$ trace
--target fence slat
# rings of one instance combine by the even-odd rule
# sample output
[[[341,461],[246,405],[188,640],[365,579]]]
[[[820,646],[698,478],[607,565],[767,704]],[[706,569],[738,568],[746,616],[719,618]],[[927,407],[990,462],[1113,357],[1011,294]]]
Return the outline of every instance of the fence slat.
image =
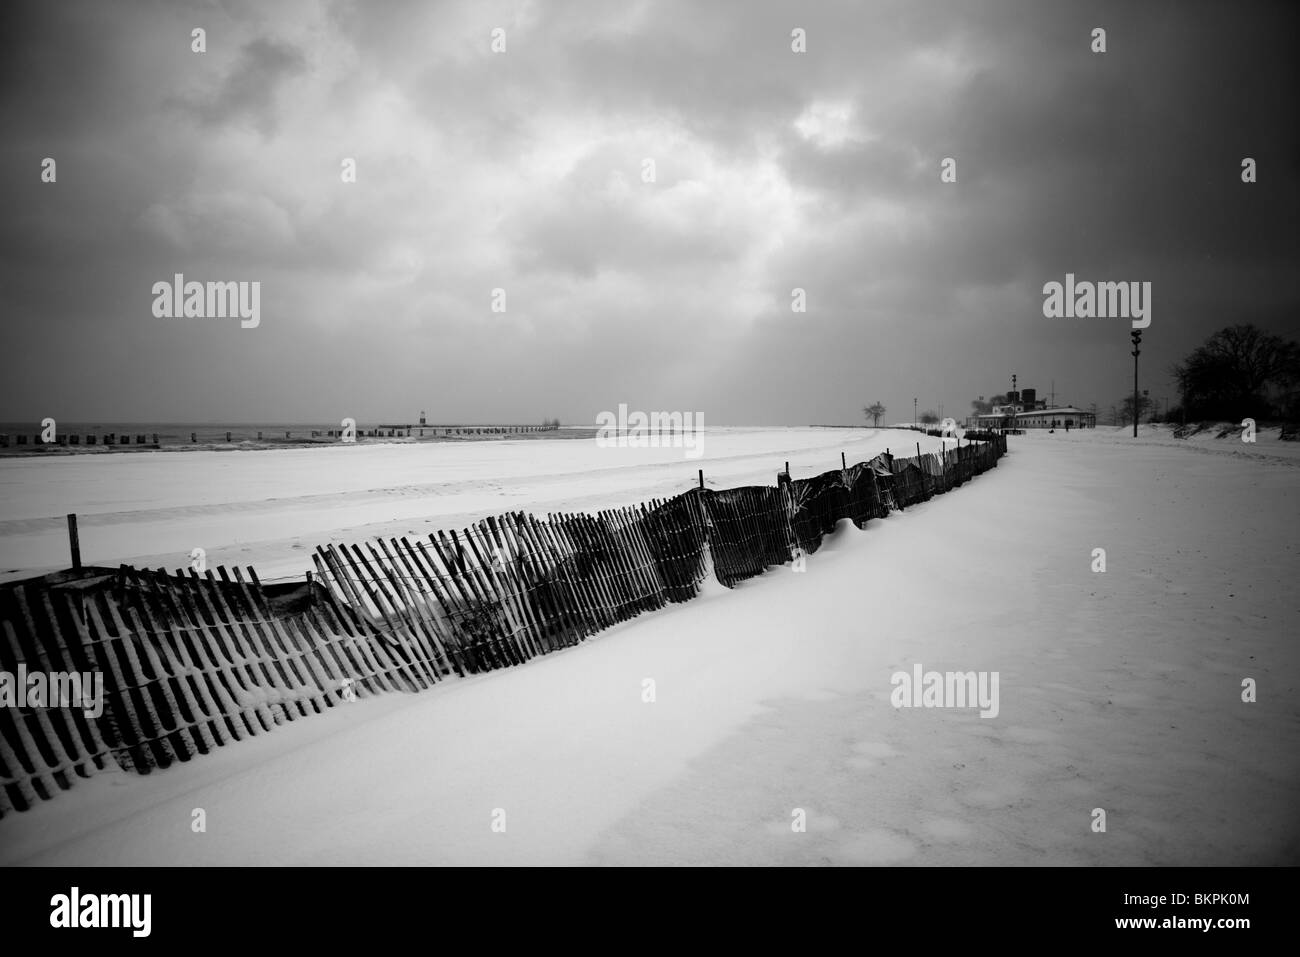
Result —
[[[17,735],[13,750],[20,775],[26,769],[26,775],[36,792],[46,799],[52,798],[57,792],[69,788],[71,784],[62,768],[66,761],[60,761],[56,754],[53,762],[47,760],[29,727],[22,708],[15,707],[12,711],[13,726]],[[34,706],[30,712],[43,736],[55,736],[42,707]],[[7,619],[2,623],[7,642],[15,655],[20,655],[18,640],[11,622]]]
[[[139,613],[141,619],[140,626],[156,636],[156,644],[163,657],[170,665],[170,670],[193,717],[193,726],[203,750],[210,751],[225,743],[220,712],[212,700],[207,688],[207,684],[198,673],[182,641],[169,642],[168,637],[176,638],[174,634],[162,628],[154,612],[145,583],[145,577],[130,569],[122,569],[123,580],[130,583],[140,595]]]
[[[99,733],[97,719],[73,712],[68,717],[69,732],[75,740],[80,739],[80,748],[85,756],[85,762],[78,764],[75,770],[78,775],[84,777],[105,767],[104,756],[108,754],[108,750]],[[73,647],[64,636],[50,590],[44,590],[41,595],[46,617],[52,629],[54,653],[59,669],[69,672],[78,671],[89,675],[94,669],[81,667],[72,654]]]
[[[163,585],[170,580],[165,573],[153,574],[123,570],[124,580],[140,589],[142,607],[149,610],[150,619],[163,642],[169,637],[176,654],[185,667],[208,719],[209,729],[218,744],[225,744],[227,739],[239,741],[253,733],[230,692],[224,668],[212,654],[205,641],[203,631],[187,614],[177,596],[177,590]],[[153,616],[153,606],[158,608],[158,616]],[[162,632],[165,623],[168,632]]]

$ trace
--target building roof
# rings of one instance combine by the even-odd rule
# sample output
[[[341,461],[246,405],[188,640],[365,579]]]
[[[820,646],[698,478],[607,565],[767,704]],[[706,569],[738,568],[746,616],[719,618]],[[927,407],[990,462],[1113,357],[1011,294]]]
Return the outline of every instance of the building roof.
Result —
[[[1057,414],[1093,415],[1093,413],[1070,406],[1047,409],[1028,410],[1017,413],[980,413],[971,417],[978,419],[1004,419],[1013,415],[1017,417],[1043,416]]]
[[[1021,416],[1042,415],[1046,415],[1062,413],[1084,414],[1091,415],[1093,413],[1070,406],[1071,407],[1061,407],[1028,411],[1016,414]]]

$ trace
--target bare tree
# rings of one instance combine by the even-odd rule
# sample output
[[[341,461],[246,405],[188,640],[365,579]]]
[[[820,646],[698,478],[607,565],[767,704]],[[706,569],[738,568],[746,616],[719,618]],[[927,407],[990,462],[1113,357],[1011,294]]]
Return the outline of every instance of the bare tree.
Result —
[[[1183,409],[1194,418],[1223,418],[1235,420],[1245,416],[1261,418],[1279,412],[1283,415],[1295,414],[1298,406],[1296,386],[1300,384],[1300,344],[1266,333],[1251,324],[1239,324],[1220,330],[1170,370],[1180,389]]]
[[[937,413],[932,410],[928,410],[920,415],[920,424],[934,424],[940,421]]]
[[[1130,395],[1124,398],[1121,403],[1119,409],[1119,416],[1122,424],[1130,424],[1133,420],[1133,415],[1134,397]],[[1145,396],[1139,396],[1139,421],[1141,421],[1140,417],[1146,415],[1152,404],[1151,400]]]
[[[1006,396],[1002,394],[992,395],[986,402],[984,396],[979,396],[978,399],[971,401],[971,406],[974,413],[978,415],[987,414],[991,414],[993,406],[1005,404],[1007,400]]]
[[[881,418],[886,412],[887,408],[877,400],[874,404],[863,409],[865,415],[873,420],[873,427],[878,426]]]

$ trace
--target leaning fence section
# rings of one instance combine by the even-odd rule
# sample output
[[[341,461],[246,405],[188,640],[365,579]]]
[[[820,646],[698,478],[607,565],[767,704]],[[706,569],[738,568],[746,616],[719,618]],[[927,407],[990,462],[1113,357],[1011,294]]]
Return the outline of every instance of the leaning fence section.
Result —
[[[805,479],[726,490],[697,489],[673,498],[590,514],[553,513],[543,517],[517,512],[488,518],[465,530],[316,548],[313,571],[301,582],[262,584],[253,570],[82,568],[0,587],[0,666],[13,699],[0,708],[0,815],[25,810],[109,766],[145,774],[372,694],[425,691],[447,678],[506,668],[561,649],[646,612],[694,598],[709,572],[728,588],[816,549],[841,520],[858,526],[956,487],[995,465],[1006,449],[1004,436],[985,435],[960,447],[904,458],[888,455]],[[78,701],[72,675],[99,683]]]

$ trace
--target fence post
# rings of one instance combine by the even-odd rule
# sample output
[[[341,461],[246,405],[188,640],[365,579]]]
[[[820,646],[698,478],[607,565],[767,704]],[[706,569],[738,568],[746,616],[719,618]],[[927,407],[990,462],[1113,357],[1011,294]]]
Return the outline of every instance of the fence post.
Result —
[[[699,487],[702,491],[705,488],[704,481],[703,471],[702,468],[699,471]]]
[[[67,516],[67,522],[72,565],[73,570],[80,570],[81,566],[81,561],[79,547],[79,539],[77,523],[77,518],[75,513],[69,513]]]

